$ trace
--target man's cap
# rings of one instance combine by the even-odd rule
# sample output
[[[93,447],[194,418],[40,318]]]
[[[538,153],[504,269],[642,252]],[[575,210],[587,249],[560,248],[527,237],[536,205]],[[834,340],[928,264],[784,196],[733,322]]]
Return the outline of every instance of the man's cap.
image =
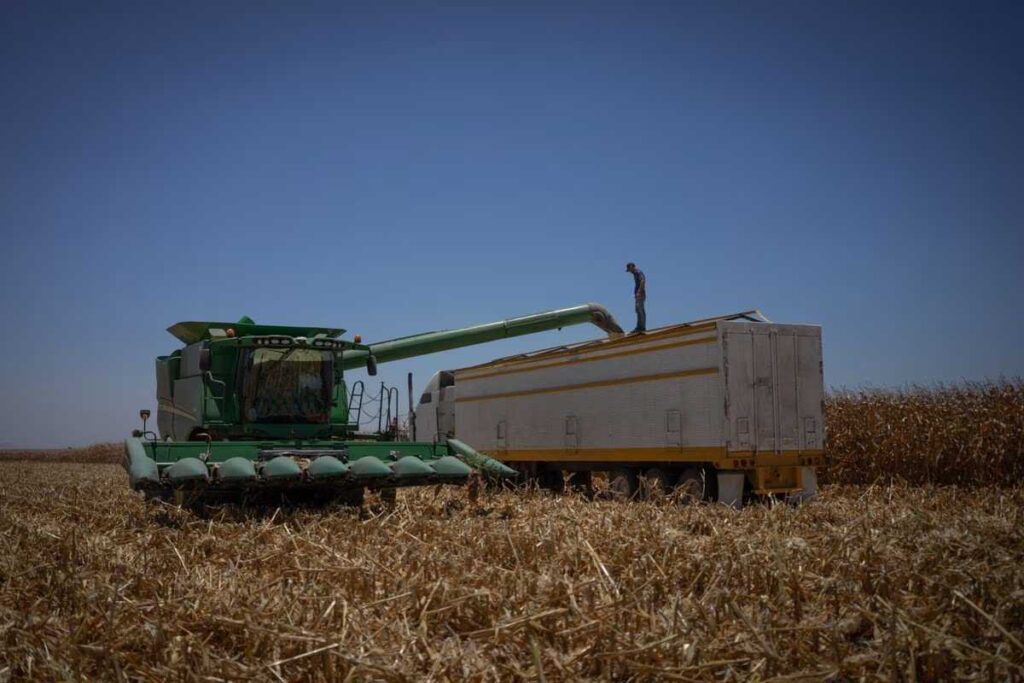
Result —
[[[635,267],[635,263],[631,262],[630,262],[626,264],[626,271],[628,272],[631,267]]]

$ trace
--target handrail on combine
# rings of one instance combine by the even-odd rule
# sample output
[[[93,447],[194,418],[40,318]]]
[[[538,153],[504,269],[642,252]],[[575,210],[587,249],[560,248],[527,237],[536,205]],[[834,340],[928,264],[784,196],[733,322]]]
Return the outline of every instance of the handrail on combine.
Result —
[[[382,381],[379,399],[378,422],[377,433],[383,433],[391,428],[393,417],[397,417],[399,396],[397,387],[388,387]],[[394,413],[392,413],[392,402],[395,408]]]
[[[349,395],[347,416],[349,428],[358,431],[360,421],[363,407],[363,401],[365,393],[365,386],[363,380],[358,380],[351,384],[351,390]],[[355,403],[358,396],[358,404]],[[354,413],[355,419],[352,418]],[[354,405],[356,406],[353,412]]]

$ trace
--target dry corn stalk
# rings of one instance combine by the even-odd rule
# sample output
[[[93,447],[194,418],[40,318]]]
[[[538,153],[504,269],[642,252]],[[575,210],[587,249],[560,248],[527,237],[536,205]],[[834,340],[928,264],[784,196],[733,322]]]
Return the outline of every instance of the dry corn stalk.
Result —
[[[886,390],[842,391],[830,396],[826,403],[827,451],[832,463],[825,475],[829,480],[844,483],[865,483],[894,480],[917,484],[990,485],[1018,485],[1024,483],[1024,380],[1017,379],[988,383],[969,383],[929,388],[918,387],[900,391]]]

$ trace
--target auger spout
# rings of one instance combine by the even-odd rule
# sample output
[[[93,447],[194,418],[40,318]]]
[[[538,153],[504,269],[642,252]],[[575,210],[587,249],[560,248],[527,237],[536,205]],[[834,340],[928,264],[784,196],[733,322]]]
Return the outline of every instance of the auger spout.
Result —
[[[369,353],[373,354],[377,362],[386,362],[514,337],[531,334],[578,324],[591,323],[610,335],[622,334],[623,331],[609,311],[601,305],[591,303],[567,308],[548,311],[469,327],[424,333],[370,344],[368,350],[346,350],[340,354],[342,368],[347,369],[365,367]]]

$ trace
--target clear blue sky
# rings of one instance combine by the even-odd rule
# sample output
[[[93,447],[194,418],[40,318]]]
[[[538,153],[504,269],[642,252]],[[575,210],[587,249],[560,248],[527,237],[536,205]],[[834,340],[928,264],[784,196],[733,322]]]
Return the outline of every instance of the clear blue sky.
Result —
[[[152,357],[176,346],[164,329],[177,320],[254,318],[265,322],[340,325],[368,341],[590,301],[601,302],[632,326],[631,280],[622,265],[635,260],[648,275],[650,326],[756,307],[778,321],[823,324],[828,384],[883,386],[1024,374],[1024,268],[1024,3],[848,2],[493,3],[11,2],[0,4],[0,321],[0,442],[6,445],[59,446],[123,438],[136,424],[138,407],[155,407]],[[382,366],[382,377],[401,384],[410,369],[421,385],[434,370],[595,335],[578,328]]]

